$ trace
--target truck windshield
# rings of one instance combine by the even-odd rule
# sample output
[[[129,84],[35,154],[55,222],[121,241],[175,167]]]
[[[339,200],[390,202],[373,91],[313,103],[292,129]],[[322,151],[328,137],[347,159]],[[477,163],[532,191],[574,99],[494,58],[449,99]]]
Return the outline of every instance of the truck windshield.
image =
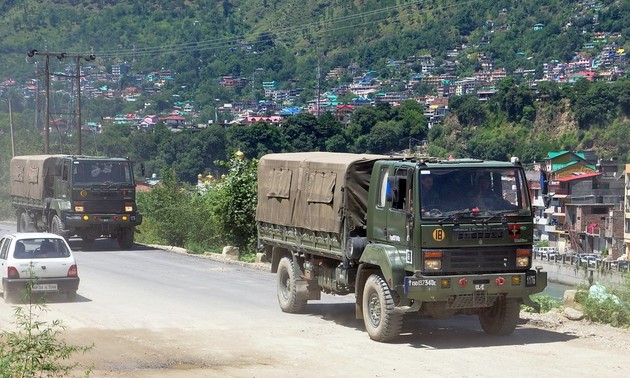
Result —
[[[108,185],[115,184],[126,184],[133,185],[133,179],[129,163],[125,161],[74,161],[72,170],[73,184],[91,184],[89,185],[100,184]]]
[[[531,214],[529,197],[523,171],[517,168],[463,168],[461,169],[424,169],[420,171],[420,195],[422,214],[422,218],[441,218],[452,217],[455,213],[458,217],[473,216],[483,216],[514,213],[519,214]]]

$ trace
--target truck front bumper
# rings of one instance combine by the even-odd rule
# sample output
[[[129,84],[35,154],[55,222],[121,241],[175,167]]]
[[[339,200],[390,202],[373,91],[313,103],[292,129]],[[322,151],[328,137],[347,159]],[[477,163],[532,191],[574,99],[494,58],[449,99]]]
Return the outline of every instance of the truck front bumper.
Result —
[[[89,214],[69,213],[64,216],[64,222],[66,229],[77,229],[98,227],[109,228],[129,228],[142,224],[142,216],[139,214]]]
[[[457,302],[470,304],[469,306],[465,305],[460,308],[471,307],[483,307],[483,300],[501,295],[507,298],[521,298],[526,305],[530,303],[529,296],[543,291],[547,285],[547,272],[535,270],[528,270],[527,272],[517,273],[481,274],[438,276],[427,276],[417,275],[405,277],[403,290],[407,298],[423,302],[434,302],[443,301],[451,303]]]

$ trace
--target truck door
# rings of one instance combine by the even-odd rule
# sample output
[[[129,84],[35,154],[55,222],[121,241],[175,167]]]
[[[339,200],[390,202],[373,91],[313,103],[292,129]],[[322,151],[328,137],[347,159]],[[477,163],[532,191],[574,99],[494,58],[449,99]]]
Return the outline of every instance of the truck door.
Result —
[[[54,197],[59,198],[70,199],[70,193],[69,182],[71,171],[70,160],[63,159],[57,162],[56,166],[54,182]]]
[[[411,220],[412,222],[413,198],[412,191],[413,171],[405,167],[395,167],[392,178],[390,181],[392,188],[391,202],[388,203],[389,207],[386,216],[387,241],[392,244],[405,248],[411,244],[412,231]]]

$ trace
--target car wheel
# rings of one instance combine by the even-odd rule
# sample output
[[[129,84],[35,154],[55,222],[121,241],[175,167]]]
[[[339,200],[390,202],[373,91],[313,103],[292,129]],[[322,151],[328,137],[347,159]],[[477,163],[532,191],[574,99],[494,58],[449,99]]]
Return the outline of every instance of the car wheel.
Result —
[[[77,292],[75,291],[68,291],[70,292],[66,292],[66,297],[68,301],[72,302],[76,301],[77,296]]]
[[[9,291],[7,290],[6,286],[3,286],[3,294],[5,303],[9,304],[16,303],[17,303],[19,298],[18,293]]]

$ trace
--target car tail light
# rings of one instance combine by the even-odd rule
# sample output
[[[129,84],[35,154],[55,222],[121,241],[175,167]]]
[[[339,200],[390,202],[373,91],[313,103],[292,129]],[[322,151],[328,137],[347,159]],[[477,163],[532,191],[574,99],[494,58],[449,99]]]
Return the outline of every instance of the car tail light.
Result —
[[[77,277],[78,275],[78,271],[77,266],[78,265],[74,264],[69,268],[67,275],[69,277]]]
[[[11,266],[9,266],[7,271],[7,275],[9,279],[15,279],[20,278],[19,272],[18,271],[15,267]]]

